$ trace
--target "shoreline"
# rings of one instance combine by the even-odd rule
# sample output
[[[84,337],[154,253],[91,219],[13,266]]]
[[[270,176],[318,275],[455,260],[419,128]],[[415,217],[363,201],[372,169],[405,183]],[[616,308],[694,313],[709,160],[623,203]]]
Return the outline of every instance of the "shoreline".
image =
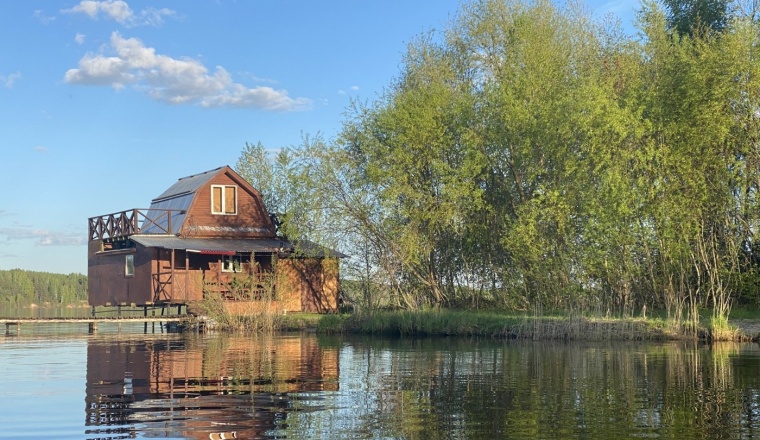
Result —
[[[444,336],[485,337],[509,339],[598,341],[647,341],[696,340],[706,342],[730,341],[739,342],[760,342],[760,319],[741,319],[729,320],[729,328],[712,330],[707,323],[700,323],[696,329],[691,329],[682,323],[655,318],[608,318],[573,316],[528,316],[502,315],[490,313],[461,311],[395,311],[360,315],[322,315],[317,322],[316,332],[326,334],[384,334],[402,336]]]
[[[363,313],[327,314],[292,313],[285,315],[268,313],[224,319],[213,316],[205,317],[216,323],[234,323],[234,325],[215,325],[214,330],[234,332],[238,331],[253,332],[270,330],[281,331],[307,331],[322,334],[354,334],[426,337],[435,336],[485,337],[504,339],[603,341],[655,341],[682,340],[751,342],[760,343],[760,318],[741,318],[729,319],[727,329],[718,329],[714,335],[707,321],[700,322],[696,330],[687,328],[684,324],[653,317],[613,318],[575,315],[569,316],[544,316],[459,310],[432,310],[418,311],[398,310]],[[46,309],[41,306],[35,305],[25,309]],[[65,309],[78,309],[78,305],[70,305]],[[268,326],[262,326],[262,322],[268,322]]]

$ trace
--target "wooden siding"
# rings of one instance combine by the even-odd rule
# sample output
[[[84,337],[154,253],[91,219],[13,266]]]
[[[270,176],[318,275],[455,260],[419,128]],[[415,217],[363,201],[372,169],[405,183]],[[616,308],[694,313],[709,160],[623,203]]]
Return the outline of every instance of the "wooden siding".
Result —
[[[151,273],[151,250],[143,248],[134,248],[102,252],[102,242],[98,240],[89,241],[88,278],[88,301],[91,306],[142,304],[152,304]],[[125,267],[126,255],[134,255],[134,276],[125,276]]]
[[[293,294],[299,295],[300,311],[315,313],[323,313],[336,312],[338,308],[339,285],[338,268],[338,260],[330,258],[321,259],[313,258],[306,259],[283,259],[279,261],[277,266],[280,282],[277,289],[282,292],[283,297]]]
[[[198,189],[188,212],[183,226],[179,234],[188,237],[260,238],[274,237],[276,232],[259,193],[243,180],[236,177],[229,171],[225,171],[210,179],[208,184]],[[212,185],[237,185],[237,213],[233,215],[212,214],[211,189]]]
[[[275,264],[275,269],[243,263],[241,271],[236,273],[222,271],[220,257],[190,253],[183,250],[175,250],[173,270],[171,262],[172,250],[147,248],[137,244],[135,248],[103,252],[100,241],[91,241],[89,246],[88,273],[89,305],[94,306],[133,304],[141,305],[164,302],[185,304],[202,300],[205,294],[217,296],[227,300],[225,306],[230,313],[243,315],[263,312],[301,312],[324,313],[337,311],[339,286],[338,259],[281,259]],[[125,276],[125,255],[134,255],[135,271],[133,276]],[[236,279],[241,283],[251,283],[237,293],[228,286]],[[274,299],[267,299],[267,290],[273,286],[275,290]]]

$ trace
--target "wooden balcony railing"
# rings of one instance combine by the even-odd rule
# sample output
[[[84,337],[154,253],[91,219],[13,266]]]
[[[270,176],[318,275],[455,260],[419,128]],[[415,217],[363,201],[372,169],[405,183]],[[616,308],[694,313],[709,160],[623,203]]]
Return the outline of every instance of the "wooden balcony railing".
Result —
[[[171,234],[173,230],[172,227],[172,221],[173,213],[181,213],[185,212],[181,210],[161,209],[133,209],[120,212],[89,218],[88,223],[88,232],[89,240],[100,240],[125,238],[132,235],[141,233],[141,224],[146,229],[151,228],[151,234]]]

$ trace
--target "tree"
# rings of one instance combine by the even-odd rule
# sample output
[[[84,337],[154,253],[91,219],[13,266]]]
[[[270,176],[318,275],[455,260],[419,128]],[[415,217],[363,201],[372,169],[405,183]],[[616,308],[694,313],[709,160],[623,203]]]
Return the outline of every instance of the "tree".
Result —
[[[721,33],[727,27],[729,18],[728,9],[729,2],[726,0],[662,0],[668,11],[667,20],[668,29],[673,31],[682,36],[693,36],[697,34]]]
[[[380,97],[371,103],[353,103],[340,135],[332,142],[306,135],[302,144],[268,156],[262,146],[248,146],[239,163],[241,173],[263,191],[270,204],[285,213],[287,235],[335,245],[357,258],[347,262],[349,276],[357,282],[353,297],[369,308],[382,303],[377,293],[385,290],[387,303],[408,308],[431,306],[532,308],[540,312],[544,307],[629,315],[648,307],[665,309],[670,317],[696,324],[701,306],[714,309],[714,322],[725,320],[735,299],[757,280],[760,171],[760,64],[757,23],[747,17],[702,22],[711,31],[673,39],[675,23],[657,3],[645,3],[639,24],[645,38],[639,41],[623,37],[618,29],[596,23],[574,6],[560,9],[548,1],[482,0],[467,4],[443,34],[427,34],[410,43],[399,74]]]

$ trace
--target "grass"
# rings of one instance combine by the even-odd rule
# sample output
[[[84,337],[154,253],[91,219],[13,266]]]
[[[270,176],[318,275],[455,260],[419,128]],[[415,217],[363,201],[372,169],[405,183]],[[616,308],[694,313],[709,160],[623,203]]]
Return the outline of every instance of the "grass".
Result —
[[[475,336],[516,339],[607,340],[670,340],[700,337],[712,340],[734,340],[747,339],[737,329],[726,322],[708,321],[707,325],[696,335],[678,323],[661,318],[607,318],[570,315],[535,316],[523,314],[503,314],[483,312],[443,310],[428,310],[424,311],[380,311],[372,313],[321,316],[317,324],[317,332],[326,334],[347,333],[399,335],[404,336]]]
[[[760,322],[760,308],[755,307],[741,306],[736,306],[731,309],[730,320],[755,320]]]
[[[555,340],[634,340],[645,341],[691,339],[697,338],[712,341],[760,340],[760,331],[753,330],[748,325],[742,330],[732,323],[739,321],[752,321],[760,328],[760,311],[749,309],[737,309],[732,314],[731,321],[704,316],[696,333],[684,324],[666,319],[655,313],[647,317],[614,318],[573,314],[549,313],[538,316],[526,313],[490,312],[459,310],[435,309],[418,311],[402,310],[344,314],[283,313],[265,309],[261,311],[244,315],[234,315],[225,312],[219,301],[204,302],[205,315],[212,319],[217,329],[225,331],[265,332],[280,331],[316,331],[322,334],[365,334],[411,336],[473,336],[512,339]]]

